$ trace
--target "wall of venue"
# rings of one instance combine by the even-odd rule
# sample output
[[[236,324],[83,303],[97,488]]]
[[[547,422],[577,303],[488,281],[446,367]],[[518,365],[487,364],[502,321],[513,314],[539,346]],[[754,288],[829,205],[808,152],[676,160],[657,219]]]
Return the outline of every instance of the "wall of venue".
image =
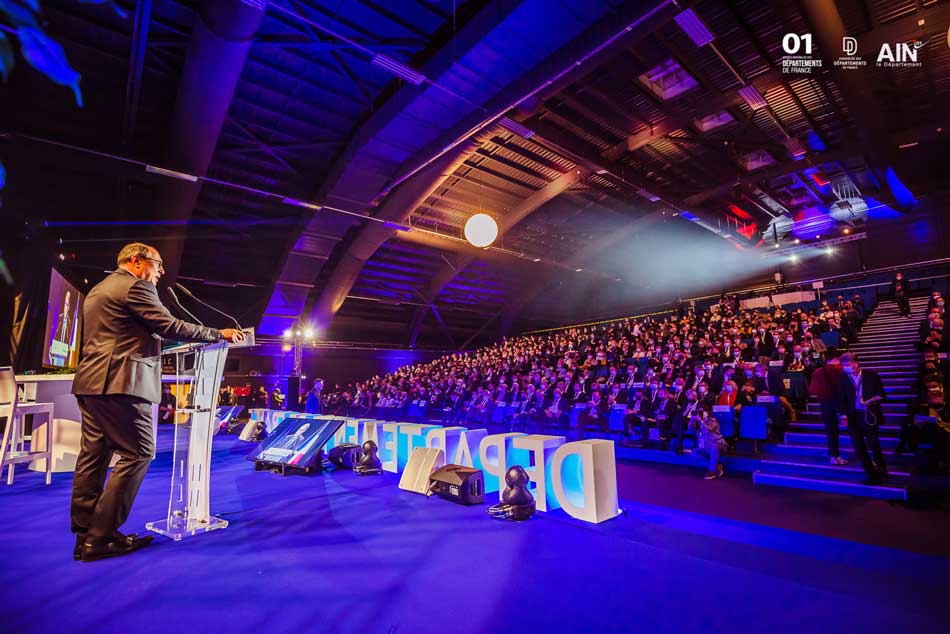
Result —
[[[889,210],[883,217],[872,217],[861,230],[868,234],[865,239],[835,246],[830,254],[823,251],[801,252],[796,263],[786,257],[743,275],[741,270],[717,283],[695,284],[687,288],[668,284],[653,284],[664,264],[658,261],[647,261],[628,268],[629,283],[617,283],[611,280],[575,280],[562,275],[550,285],[516,323],[515,331],[520,332],[572,323],[669,309],[679,299],[772,284],[775,273],[780,271],[789,284],[950,257],[950,194],[921,200],[913,211],[902,215]],[[698,240],[699,236],[692,236],[696,250],[723,247],[715,245],[722,239],[707,233],[707,240]],[[693,282],[688,262],[680,278]],[[708,263],[696,264],[696,271],[708,269]]]
[[[336,383],[345,384],[394,371],[401,366],[427,361],[443,355],[444,351],[426,350],[306,347],[303,356],[303,375],[310,379],[321,377],[330,388]],[[230,354],[225,374],[225,382],[237,385],[247,383],[255,386],[261,384],[271,387],[277,383],[285,390],[287,377],[293,370],[293,352],[284,352],[282,344],[263,344],[254,348],[233,350]]]

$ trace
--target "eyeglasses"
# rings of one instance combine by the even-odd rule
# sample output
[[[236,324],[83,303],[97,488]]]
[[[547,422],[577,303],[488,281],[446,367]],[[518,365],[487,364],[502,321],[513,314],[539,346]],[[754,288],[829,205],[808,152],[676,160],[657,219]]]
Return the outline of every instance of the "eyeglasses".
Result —
[[[144,256],[140,256],[142,259],[151,261],[157,264],[157,268],[160,272],[164,273],[163,261],[160,259],[152,258]]]

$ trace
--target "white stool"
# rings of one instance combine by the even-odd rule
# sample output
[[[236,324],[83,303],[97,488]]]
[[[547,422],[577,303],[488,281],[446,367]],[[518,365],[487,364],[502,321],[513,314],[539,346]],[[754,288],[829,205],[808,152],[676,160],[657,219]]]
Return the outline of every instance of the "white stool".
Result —
[[[46,484],[51,484],[52,452],[53,403],[18,403],[18,393],[13,368],[3,366],[0,370],[0,416],[5,417],[6,423],[0,448],[0,474],[4,466],[8,466],[7,484],[12,485],[15,465],[19,463],[29,463],[39,459],[45,459],[46,469]],[[32,438],[26,439],[24,425],[26,415],[46,414],[47,422],[45,426],[46,442],[42,450],[37,450]]]

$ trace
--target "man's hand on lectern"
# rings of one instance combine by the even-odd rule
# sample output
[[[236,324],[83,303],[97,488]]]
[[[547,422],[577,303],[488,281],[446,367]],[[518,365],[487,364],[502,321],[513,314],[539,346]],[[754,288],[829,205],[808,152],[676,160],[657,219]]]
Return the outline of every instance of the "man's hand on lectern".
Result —
[[[245,338],[245,333],[241,330],[228,328],[220,330],[222,338],[232,343],[242,342]]]

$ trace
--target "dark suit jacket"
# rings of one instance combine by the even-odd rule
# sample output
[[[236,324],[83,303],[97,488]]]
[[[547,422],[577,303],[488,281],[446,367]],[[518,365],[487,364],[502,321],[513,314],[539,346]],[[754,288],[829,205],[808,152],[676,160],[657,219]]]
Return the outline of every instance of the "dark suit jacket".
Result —
[[[866,401],[875,396],[879,396],[883,399],[867,408],[876,416],[879,424],[883,424],[883,415],[881,404],[886,398],[886,393],[880,377],[876,372],[862,368],[861,375],[861,382],[862,400]],[[852,417],[856,412],[856,389],[850,375],[843,373],[841,379],[841,401],[839,410]]]
[[[196,325],[174,318],[160,301],[155,286],[144,280],[140,280],[126,270],[120,269],[107,277],[90,291],[83,306],[82,345],[79,363],[73,383],[72,393],[78,395],[132,395],[156,403],[161,401],[161,337],[184,341],[215,341],[221,338],[220,330]]]

